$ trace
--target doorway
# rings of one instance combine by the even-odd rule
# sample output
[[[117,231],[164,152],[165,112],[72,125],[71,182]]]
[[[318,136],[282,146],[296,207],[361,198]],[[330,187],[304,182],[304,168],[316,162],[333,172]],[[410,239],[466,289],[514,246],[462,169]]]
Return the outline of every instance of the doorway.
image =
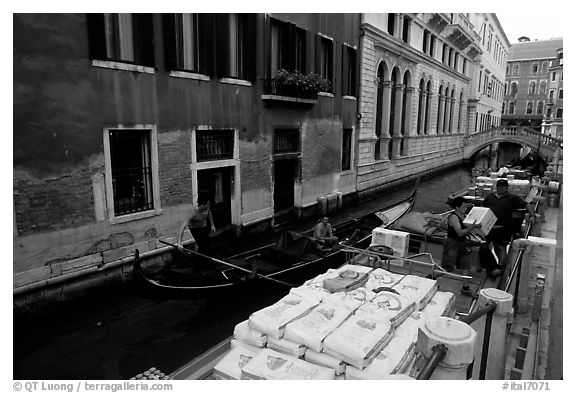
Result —
[[[294,187],[296,163],[295,159],[274,160],[274,193],[273,197],[274,201],[274,212],[277,213],[294,207]]]
[[[228,227],[231,223],[231,189],[232,167],[222,167],[219,168],[199,170],[197,173],[198,183],[198,195],[207,195],[210,203],[210,208],[216,228]]]

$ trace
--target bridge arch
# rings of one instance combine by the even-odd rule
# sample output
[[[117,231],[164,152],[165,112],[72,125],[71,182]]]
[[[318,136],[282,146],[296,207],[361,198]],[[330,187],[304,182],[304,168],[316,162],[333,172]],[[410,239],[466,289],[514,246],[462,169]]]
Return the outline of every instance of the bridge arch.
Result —
[[[543,134],[538,130],[532,129],[528,127],[507,127],[500,126],[480,132],[467,135],[464,139],[464,150],[463,159],[470,160],[483,149],[492,144],[500,142],[510,142],[529,147],[545,161],[550,161],[554,155],[558,150],[562,151],[563,147],[562,140]]]

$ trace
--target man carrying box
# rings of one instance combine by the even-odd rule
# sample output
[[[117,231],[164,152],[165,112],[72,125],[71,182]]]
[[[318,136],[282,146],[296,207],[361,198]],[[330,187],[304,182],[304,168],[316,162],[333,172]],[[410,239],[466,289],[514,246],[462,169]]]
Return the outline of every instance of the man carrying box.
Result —
[[[506,259],[507,253],[506,249],[514,234],[513,226],[513,210],[525,208],[530,214],[530,221],[534,221],[535,215],[532,206],[517,195],[508,193],[508,182],[504,179],[499,179],[496,184],[496,192],[486,196],[483,202],[483,206],[491,209],[497,219],[495,224],[486,239],[488,243],[492,242],[496,254],[502,267],[506,267],[507,261]]]

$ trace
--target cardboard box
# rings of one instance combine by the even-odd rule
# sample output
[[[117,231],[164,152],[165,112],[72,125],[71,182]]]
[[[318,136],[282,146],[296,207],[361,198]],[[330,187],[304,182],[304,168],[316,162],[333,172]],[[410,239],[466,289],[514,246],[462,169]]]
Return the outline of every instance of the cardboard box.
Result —
[[[391,230],[383,228],[375,228],[372,232],[372,237],[371,246],[376,245],[384,245],[390,247],[394,252],[393,256],[406,257],[408,253],[408,249],[409,241],[410,234],[407,232]]]
[[[475,222],[480,224],[483,226],[478,230],[485,236],[488,234],[496,222],[497,218],[489,208],[483,207],[473,207],[470,211],[467,216],[463,222],[465,224],[472,224]]]

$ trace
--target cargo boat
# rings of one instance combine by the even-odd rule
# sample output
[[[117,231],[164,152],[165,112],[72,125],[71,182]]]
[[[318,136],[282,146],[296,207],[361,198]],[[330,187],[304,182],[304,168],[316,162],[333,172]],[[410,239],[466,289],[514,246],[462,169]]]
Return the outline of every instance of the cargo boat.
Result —
[[[421,238],[423,243],[416,247],[412,241],[407,258],[399,258],[380,253],[375,248],[359,249],[355,247],[345,247],[349,259],[347,263],[373,266],[374,262],[390,271],[400,274],[407,274],[430,278],[435,276],[435,272],[443,271],[434,261],[440,258],[437,247],[426,248],[432,244]],[[230,350],[234,337],[232,336],[219,343],[203,354],[185,365],[171,374],[169,378],[190,380],[203,379],[214,379],[213,368]],[[517,250],[513,257],[513,262],[510,276],[491,278],[480,272],[472,271],[470,285],[476,291],[483,289],[499,287],[515,296],[518,291],[518,282],[523,256],[523,250]],[[465,319],[470,317],[476,305],[477,300],[460,294],[462,276],[448,274],[437,278],[438,286],[442,291],[451,292],[455,295],[454,316],[458,319]],[[525,237],[529,236],[532,230],[532,224],[526,223],[523,227]],[[512,284],[516,284],[516,289],[512,288]],[[518,306],[514,298],[514,307]]]

